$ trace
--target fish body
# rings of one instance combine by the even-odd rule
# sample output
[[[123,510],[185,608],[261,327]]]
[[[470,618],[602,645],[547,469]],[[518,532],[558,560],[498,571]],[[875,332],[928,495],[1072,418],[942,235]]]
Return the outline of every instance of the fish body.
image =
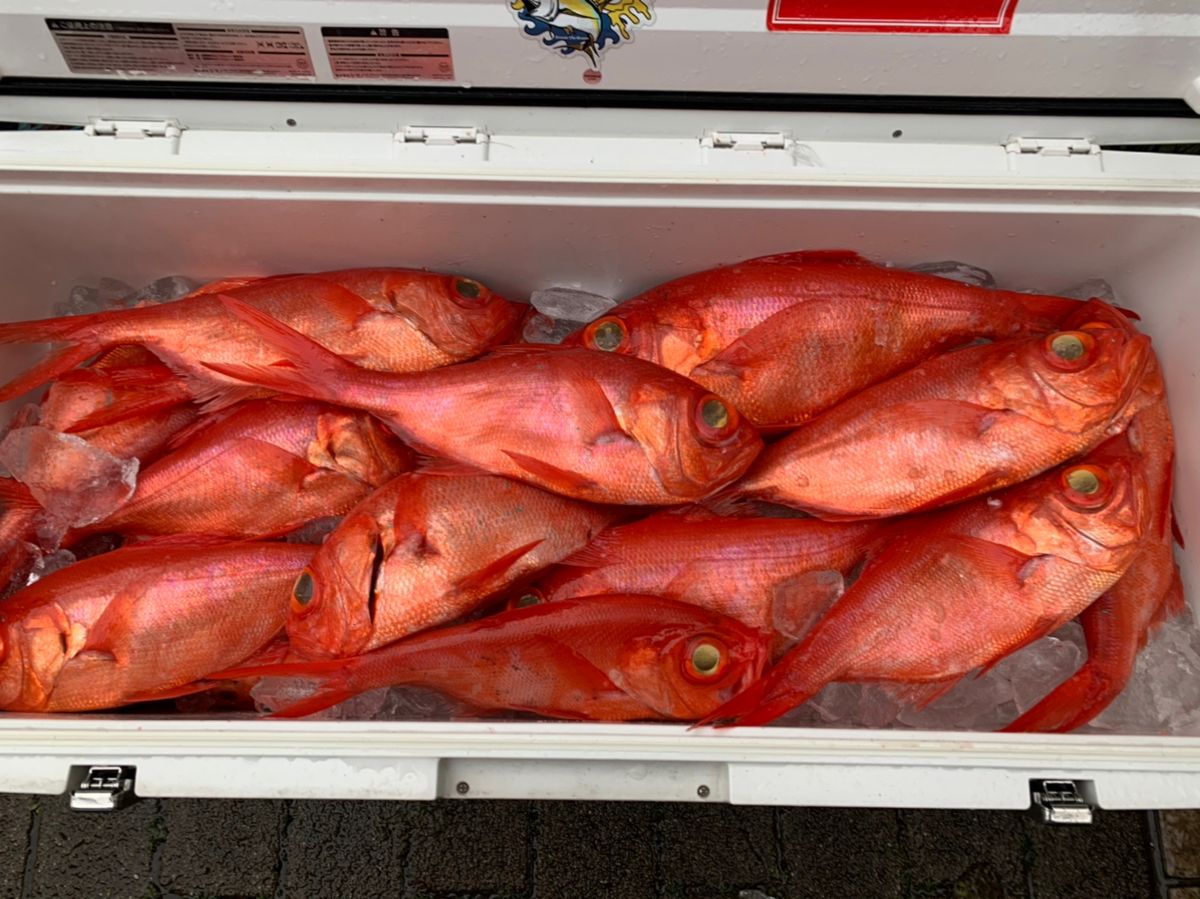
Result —
[[[182,533],[238,538],[267,537],[291,531],[316,518],[345,513],[372,490],[414,464],[414,454],[372,416],[317,402],[268,399],[248,401],[199,424],[174,450],[141,472],[133,495],[123,506],[87,530],[141,536]]]
[[[36,555],[37,521],[43,510],[26,487],[12,478],[0,478],[0,598],[6,596],[16,582],[28,574]]]
[[[795,427],[849,396],[942,351],[982,338],[1005,339],[1047,332],[1079,301],[988,289],[915,272],[879,266],[853,253],[841,251],[808,251],[760,258],[679,278],[632,298],[566,341],[595,349],[635,355],[683,374],[729,400],[757,427]]]
[[[225,545],[132,547],[84,560],[43,578],[0,603],[0,708],[10,711],[45,712],[99,709],[171,694],[212,673],[243,662],[271,642],[284,627],[289,587],[311,556],[311,547],[282,544],[245,543]]]
[[[492,294],[486,287],[471,279],[404,269],[366,269],[232,281],[205,288],[174,302],[65,318],[0,324],[0,343],[57,342],[66,347],[0,389],[0,401],[13,398],[62,373],[102,350],[122,344],[139,344],[149,349],[175,371],[205,381],[215,377],[201,362],[275,364],[281,359],[257,338],[253,330],[228,314],[219,299],[226,294],[285,322],[331,350],[370,370],[417,371],[462,361],[507,338],[526,309]]]
[[[287,718],[312,714],[365,690],[400,684],[426,686],[482,710],[515,710],[556,718],[617,721],[640,720],[693,720],[704,715],[759,675],[767,658],[766,636],[737,622],[691,605],[657,597],[611,596],[582,598],[506,611],[480,620],[421,633],[368,654],[346,659],[227,671],[226,676],[295,676],[317,681],[321,688],[312,698],[275,712]]]
[[[547,601],[610,593],[651,594],[699,605],[761,630],[803,631],[840,594],[843,576],[862,560],[880,527],[874,522],[845,523],[793,518],[729,518],[715,515],[658,513],[640,521],[611,527],[536,584]]]
[[[417,448],[485,471],[518,479],[576,499],[611,504],[682,504],[709,495],[738,478],[761,449],[761,439],[729,403],[676,374],[639,359],[556,347],[515,347],[469,363],[417,374],[370,372],[353,365],[256,310],[227,299],[230,310],[257,329],[264,344],[288,359],[289,366],[214,365],[222,374],[273,390],[333,401],[372,412]]]
[[[710,716],[710,720],[762,725],[811,698],[828,683],[839,681],[881,681],[949,687],[968,672],[989,666],[1075,617],[1121,578],[1137,553],[1141,539],[1141,507],[1147,492],[1134,461],[1127,457],[1099,464],[1089,461],[1070,464],[1002,493],[896,525],[894,534],[837,603],[763,680]]]
[[[310,657],[345,656],[366,652],[425,629],[451,621],[472,611],[486,598],[580,549],[614,518],[610,510],[578,503],[514,480],[483,474],[445,472],[428,469],[400,476],[359,503],[327,539],[294,588],[288,631],[292,648]]]
[[[1114,328],[1058,332],[1046,336],[967,347],[927,361],[883,383],[860,392],[768,448],[736,488],[742,494],[788,505],[828,519],[893,516],[933,508],[1023,481],[1098,445],[1110,434],[1123,429],[1136,407],[1129,403],[1151,357],[1148,338]]]

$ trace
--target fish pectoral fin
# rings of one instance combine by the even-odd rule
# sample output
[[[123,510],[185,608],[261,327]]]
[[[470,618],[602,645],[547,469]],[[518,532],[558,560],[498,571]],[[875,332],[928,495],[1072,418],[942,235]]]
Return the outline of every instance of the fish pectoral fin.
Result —
[[[508,552],[476,571],[462,577],[455,584],[456,589],[465,592],[475,592],[486,589],[490,592],[504,585],[497,583],[492,583],[505,576],[516,565],[531,552],[545,541],[539,538]]]
[[[799,641],[845,592],[845,579],[839,571],[829,569],[803,572],[778,583],[773,590],[772,611],[772,624],[777,633],[791,641]]]
[[[505,450],[504,454],[516,465],[525,472],[554,490],[569,495],[595,490],[600,485],[596,481],[583,475],[560,468],[552,464],[521,453]]]
[[[204,691],[219,686],[219,681],[199,680],[187,684],[154,690],[150,690],[126,694],[123,698],[123,703],[136,703],[162,701],[180,698]]]

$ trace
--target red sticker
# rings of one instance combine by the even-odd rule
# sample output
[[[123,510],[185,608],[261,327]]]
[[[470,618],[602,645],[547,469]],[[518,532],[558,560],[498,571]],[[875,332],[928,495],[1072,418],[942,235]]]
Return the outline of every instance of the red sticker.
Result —
[[[951,33],[1008,33],[1017,0],[770,0],[767,21],[768,29],[774,31],[817,31]]]

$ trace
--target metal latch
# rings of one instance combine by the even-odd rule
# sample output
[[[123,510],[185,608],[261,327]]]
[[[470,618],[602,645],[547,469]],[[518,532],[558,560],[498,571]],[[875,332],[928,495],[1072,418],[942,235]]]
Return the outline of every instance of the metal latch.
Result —
[[[129,805],[137,798],[134,792],[136,769],[131,766],[73,766],[69,775],[70,809],[81,811],[114,811]]]
[[[1032,809],[1043,822],[1051,824],[1091,824],[1094,819],[1094,804],[1084,797],[1085,792],[1089,792],[1090,782],[1079,782],[1072,780],[1042,780],[1031,782]]]
[[[124,119],[120,120],[97,118],[85,127],[85,134],[92,136],[100,136],[124,139],[165,138],[178,139],[183,129],[176,120],[142,120]]]
[[[782,132],[732,132],[714,131],[706,134],[701,140],[701,146],[706,149],[725,149],[758,151],[773,150],[785,150],[793,143],[792,138]]]
[[[415,126],[406,126],[397,137],[404,143],[422,143],[428,145],[453,145],[486,143],[488,139],[487,132],[477,127]]]
[[[1035,154],[1043,156],[1084,156],[1099,155],[1100,147],[1086,138],[1032,138],[1018,137],[1010,140],[1005,146],[1006,152],[1014,154]]]

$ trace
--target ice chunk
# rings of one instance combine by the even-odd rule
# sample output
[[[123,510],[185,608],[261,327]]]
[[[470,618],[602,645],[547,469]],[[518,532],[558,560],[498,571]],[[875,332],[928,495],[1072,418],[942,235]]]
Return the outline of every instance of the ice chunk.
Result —
[[[973,286],[991,288],[995,286],[995,280],[990,272],[980,267],[965,263],[951,260],[945,260],[920,264],[912,266],[908,270],[956,281]]]
[[[320,683],[306,678],[288,677],[262,677],[251,690],[251,695],[259,711],[266,713],[274,712],[309,698],[319,689]],[[354,718],[370,718],[382,704],[386,693],[386,689],[365,692],[311,716],[320,719],[347,720]]]
[[[170,275],[158,279],[132,292],[124,300],[131,305],[146,305],[176,300],[192,292],[201,286],[201,282],[179,275]]]
[[[128,500],[134,491],[139,464],[137,459],[119,459],[74,435],[60,433],[41,426],[32,426],[13,429],[0,442],[0,464],[25,485],[44,508],[51,529],[58,526],[77,527],[93,523],[106,517]]]
[[[1065,291],[1061,295],[1070,298],[1085,300],[1096,298],[1115,305],[1117,301],[1115,292],[1110,284],[1103,279],[1096,278],[1085,281]]]
[[[922,707],[919,701],[910,701],[901,708],[897,720],[904,726],[925,730],[994,730],[1013,718],[1015,710],[1011,702],[1013,689],[1007,678],[996,674],[994,670],[978,678],[973,673],[962,679],[948,691]]]
[[[75,563],[76,557],[72,552],[64,549],[59,549],[45,554],[39,553],[27,578],[27,585],[32,584],[44,577]]]
[[[467,713],[467,708],[437,691],[429,688],[410,686],[400,686],[390,688],[384,701],[374,716],[378,720],[427,721],[443,721],[461,717]]]
[[[595,320],[617,305],[616,301],[608,297],[573,288],[559,287],[552,287],[532,292],[530,301],[536,310],[549,318],[580,323],[585,323]]]
[[[523,338],[527,343],[540,344],[558,344],[580,327],[580,322],[554,319],[540,313],[536,313],[527,320],[523,329]]]
[[[179,275],[168,275],[137,289],[122,281],[106,277],[100,279],[97,286],[77,285],[71,289],[66,301],[56,305],[55,314],[62,316],[71,316],[146,305],[178,299],[201,286],[201,282]]]
[[[1023,713],[1034,706],[1054,688],[1078,669],[1086,657],[1081,626],[1074,622],[1069,622],[1063,628],[1008,657],[996,666],[998,676],[1007,676],[1011,684],[1013,697],[1018,713]]]

